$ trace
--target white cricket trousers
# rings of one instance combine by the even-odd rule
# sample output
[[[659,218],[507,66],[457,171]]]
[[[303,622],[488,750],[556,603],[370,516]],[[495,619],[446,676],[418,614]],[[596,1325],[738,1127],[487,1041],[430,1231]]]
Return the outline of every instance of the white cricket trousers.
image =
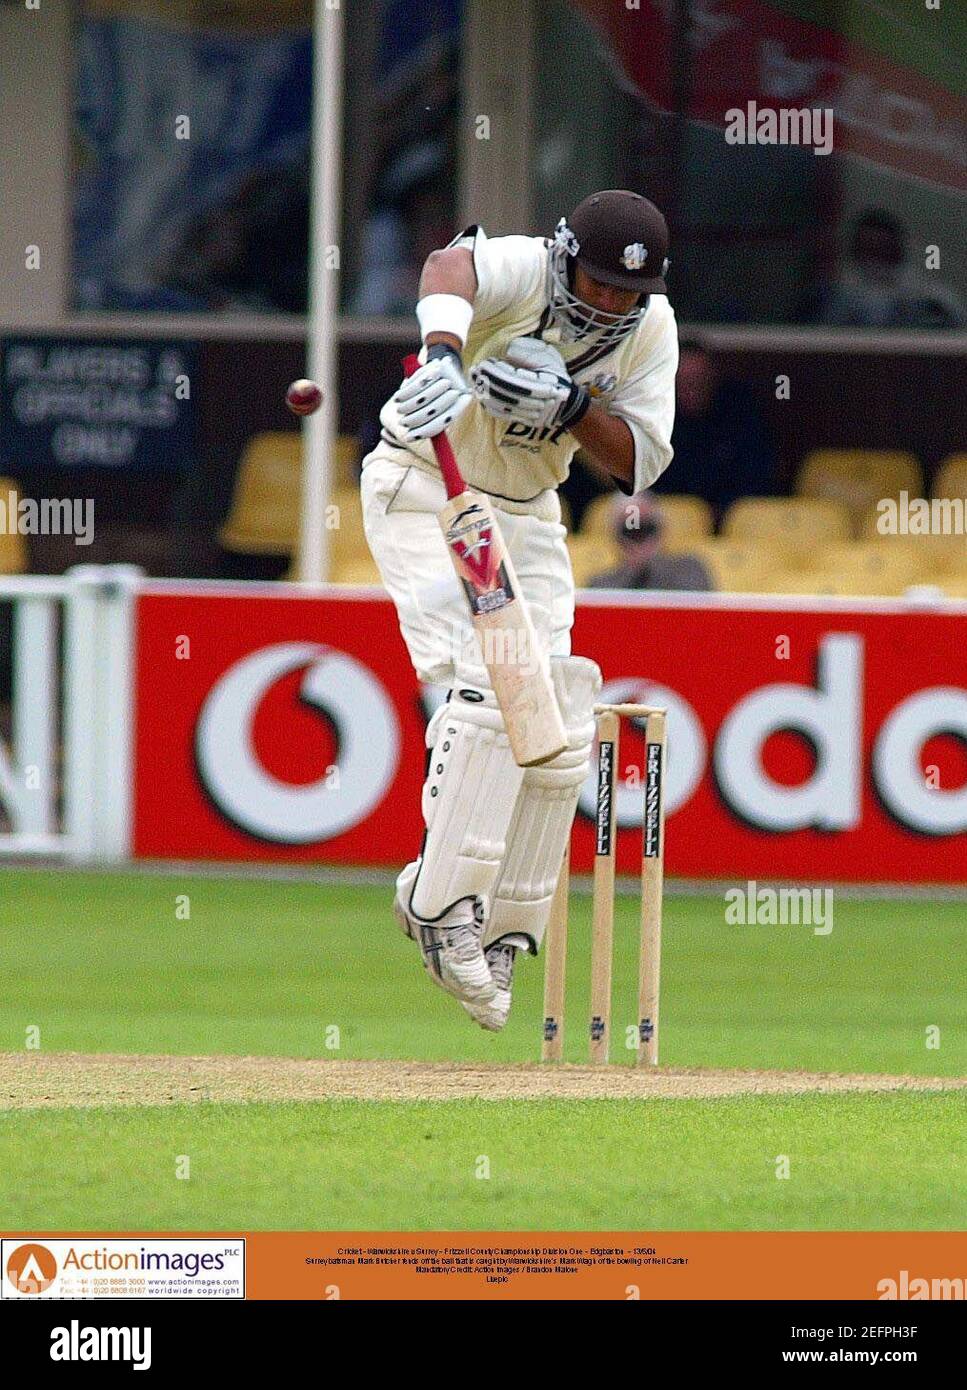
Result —
[[[420,468],[372,455],[362,472],[361,489],[365,534],[386,588],[397,609],[402,634],[419,680],[450,687],[457,678],[470,684],[489,685],[478,644],[470,621],[466,597],[455,572],[437,519],[446,499],[443,481]],[[499,525],[542,646],[553,656],[569,656],[574,610],[574,585],[557,496],[551,493],[547,509],[556,519],[501,510],[495,501]]]

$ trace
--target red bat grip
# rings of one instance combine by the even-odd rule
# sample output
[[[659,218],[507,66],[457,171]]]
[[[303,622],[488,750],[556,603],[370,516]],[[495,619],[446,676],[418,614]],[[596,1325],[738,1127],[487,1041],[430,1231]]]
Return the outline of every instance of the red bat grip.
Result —
[[[443,478],[448,498],[453,498],[466,490],[466,485],[461,473],[451,446],[444,431],[430,439]],[[420,366],[418,358],[415,354],[409,354],[404,358],[402,363],[405,377],[412,376]]]

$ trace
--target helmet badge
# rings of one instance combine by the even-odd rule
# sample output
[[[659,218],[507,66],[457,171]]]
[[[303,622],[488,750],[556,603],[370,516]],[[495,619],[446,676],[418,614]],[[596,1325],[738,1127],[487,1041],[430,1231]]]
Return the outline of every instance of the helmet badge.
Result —
[[[648,250],[640,241],[626,246],[620,260],[627,270],[635,271],[639,270],[644,266],[648,256]]]

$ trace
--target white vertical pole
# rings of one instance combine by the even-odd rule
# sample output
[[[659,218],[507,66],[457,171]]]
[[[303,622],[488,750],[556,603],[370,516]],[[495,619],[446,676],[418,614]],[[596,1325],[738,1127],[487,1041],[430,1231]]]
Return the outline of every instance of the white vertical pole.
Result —
[[[11,808],[19,830],[29,835],[53,836],[55,832],[55,801],[56,693],[58,689],[56,618],[56,600],[48,595],[24,596],[14,603],[12,747],[18,797]],[[24,778],[29,763],[37,781],[36,789],[30,789]]]
[[[133,820],[134,758],[134,670],[136,658],[136,603],[144,571],[133,565],[115,565],[105,570],[100,599],[98,625],[98,727],[96,851],[98,860],[120,861],[130,857]]]
[[[343,0],[315,0],[313,70],[308,342],[307,365],[309,374],[323,389],[323,404],[303,425],[304,458],[299,553],[299,575],[302,580],[320,581],[328,575],[328,543],[325,520],[331,485],[331,469],[337,420],[336,343],[339,276],[331,258],[338,258],[341,230]]]
[[[97,796],[98,732],[100,712],[97,706],[98,678],[98,605],[102,571],[101,566],[73,566],[68,575],[71,585],[65,604],[63,737],[64,827],[67,857],[79,862],[91,862],[96,856],[97,824],[96,800]]]

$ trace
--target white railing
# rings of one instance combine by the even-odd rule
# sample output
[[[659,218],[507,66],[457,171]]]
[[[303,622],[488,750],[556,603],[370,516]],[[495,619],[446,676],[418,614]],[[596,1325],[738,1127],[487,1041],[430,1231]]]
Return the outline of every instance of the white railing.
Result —
[[[79,566],[60,577],[0,576],[0,601],[12,604],[12,700],[10,746],[0,740],[0,809],[9,828],[0,828],[0,856],[57,856],[77,861],[116,860],[128,855],[130,835],[132,693],[134,602],[140,571],[130,566]]]

